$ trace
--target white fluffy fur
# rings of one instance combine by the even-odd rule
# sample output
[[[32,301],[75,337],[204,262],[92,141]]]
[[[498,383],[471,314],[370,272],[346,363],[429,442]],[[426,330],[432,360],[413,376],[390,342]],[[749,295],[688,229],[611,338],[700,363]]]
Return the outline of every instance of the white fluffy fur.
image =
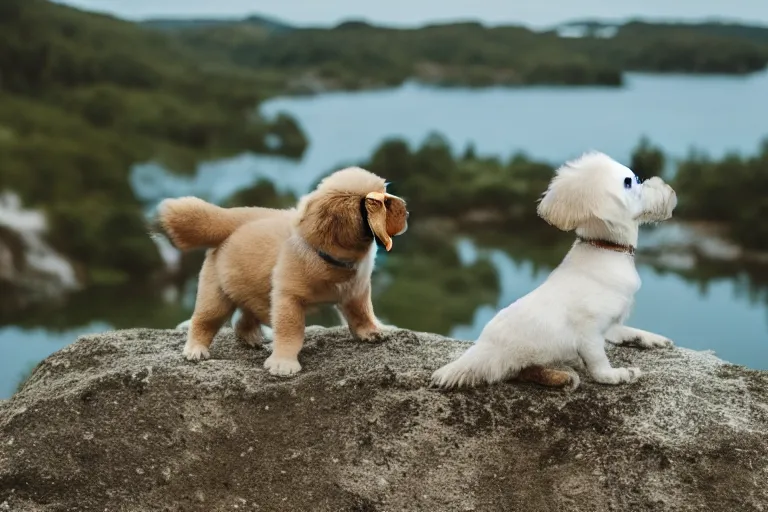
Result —
[[[641,282],[631,255],[577,241],[560,264],[542,285],[502,310],[486,325],[477,341],[458,359],[437,370],[432,377],[433,384],[441,387],[470,386],[486,382],[492,383],[516,376],[521,369],[531,366],[549,366],[560,363],[584,365],[596,382],[614,384],[634,381],[641,374],[638,368],[612,368],[605,352],[604,340],[617,344],[631,344],[648,348],[672,346],[672,342],[662,336],[622,325],[628,316]],[[539,204],[538,213],[546,221],[564,231],[575,230],[580,237],[605,240],[619,244],[637,246],[639,224],[669,219],[677,203],[675,192],[657,176],[638,185],[633,171],[601,153],[591,152],[559,168]],[[630,189],[625,186],[625,178],[631,178]]]

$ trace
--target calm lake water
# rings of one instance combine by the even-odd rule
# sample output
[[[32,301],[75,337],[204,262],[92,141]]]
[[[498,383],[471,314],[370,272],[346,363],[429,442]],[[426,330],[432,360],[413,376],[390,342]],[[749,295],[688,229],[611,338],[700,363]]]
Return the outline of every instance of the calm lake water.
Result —
[[[319,176],[332,169],[362,161],[386,137],[401,136],[418,145],[433,130],[442,133],[458,151],[471,141],[480,153],[507,156],[521,150],[532,156],[557,164],[588,149],[602,150],[624,161],[643,134],[674,156],[684,156],[693,146],[717,157],[731,150],[751,153],[768,133],[768,72],[744,78],[630,75],[625,88],[549,88],[457,90],[436,89],[410,84],[393,90],[275,99],[262,107],[269,116],[283,110],[295,116],[309,135],[310,147],[301,162],[247,155],[201,165],[194,176],[175,176],[152,164],[137,166],[131,179],[135,191],[147,204],[148,212],[161,198],[190,194],[218,202],[263,176],[271,179],[281,188],[304,193]],[[571,239],[543,226],[541,232],[527,237],[511,232],[436,237],[418,226],[418,212],[413,212],[414,228],[398,240],[392,253],[381,255],[377,264],[375,307],[383,320],[405,327],[473,339],[495,312],[539,285],[567,251]],[[664,334],[681,346],[715,352],[728,361],[768,370],[768,268],[735,263],[701,263],[685,271],[664,270],[650,258],[637,258],[642,284],[630,324]],[[38,361],[74,340],[80,334],[127,327],[171,327],[192,313],[194,281],[165,289],[87,290],[64,304],[46,306],[0,328],[0,398],[11,396],[19,379]]]

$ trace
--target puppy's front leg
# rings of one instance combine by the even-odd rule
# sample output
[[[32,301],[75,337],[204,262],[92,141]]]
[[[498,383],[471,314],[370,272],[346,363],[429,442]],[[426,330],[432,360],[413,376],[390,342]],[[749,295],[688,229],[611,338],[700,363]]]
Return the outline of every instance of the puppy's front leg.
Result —
[[[278,296],[273,301],[271,313],[274,340],[272,354],[265,360],[264,365],[270,374],[284,376],[295,374],[301,370],[301,366],[298,360],[298,355],[303,345],[305,326],[305,312],[303,302],[297,297],[289,295],[276,295]]]
[[[342,297],[342,301],[339,305],[339,309],[346,320],[350,330],[353,335],[361,340],[368,341],[374,338],[383,328],[382,324],[377,320],[375,316],[371,299],[371,292],[370,287],[367,287],[363,293]]]
[[[587,340],[579,347],[578,352],[586,365],[591,375],[597,382],[605,384],[617,384],[634,381],[642,374],[638,368],[612,368],[605,352],[604,341],[601,336],[596,338]]]
[[[674,345],[672,341],[662,336],[646,331],[622,325],[615,325],[607,331],[605,336],[608,341],[616,345],[626,345],[649,349],[654,348],[669,348]]]

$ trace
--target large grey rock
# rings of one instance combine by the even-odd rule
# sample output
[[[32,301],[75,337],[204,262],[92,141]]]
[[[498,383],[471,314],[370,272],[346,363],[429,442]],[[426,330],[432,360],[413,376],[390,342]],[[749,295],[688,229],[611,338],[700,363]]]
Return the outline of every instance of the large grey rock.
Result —
[[[79,511],[231,510],[320,511],[437,511],[768,510],[768,374],[729,365],[709,354],[679,349],[664,351],[610,350],[614,365],[637,364],[648,373],[636,384],[613,387],[597,385],[584,376],[581,388],[572,393],[510,383],[469,391],[443,392],[424,387],[431,372],[467,347],[465,343],[404,331],[391,332],[379,345],[352,341],[344,330],[311,328],[302,358],[304,371],[289,381],[270,376],[260,367],[267,351],[244,348],[228,330],[217,337],[210,361],[193,365],[180,356],[185,334],[175,331],[132,330],[85,337],[41,363],[19,394],[0,404],[0,510]]]

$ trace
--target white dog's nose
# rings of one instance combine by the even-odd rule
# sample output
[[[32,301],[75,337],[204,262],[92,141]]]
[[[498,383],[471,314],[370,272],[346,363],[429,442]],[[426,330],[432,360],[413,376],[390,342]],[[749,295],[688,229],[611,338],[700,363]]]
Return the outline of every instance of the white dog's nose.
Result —
[[[667,185],[670,190],[670,199],[671,209],[672,209],[676,208],[678,200],[677,201],[677,196],[675,191],[671,186]]]

